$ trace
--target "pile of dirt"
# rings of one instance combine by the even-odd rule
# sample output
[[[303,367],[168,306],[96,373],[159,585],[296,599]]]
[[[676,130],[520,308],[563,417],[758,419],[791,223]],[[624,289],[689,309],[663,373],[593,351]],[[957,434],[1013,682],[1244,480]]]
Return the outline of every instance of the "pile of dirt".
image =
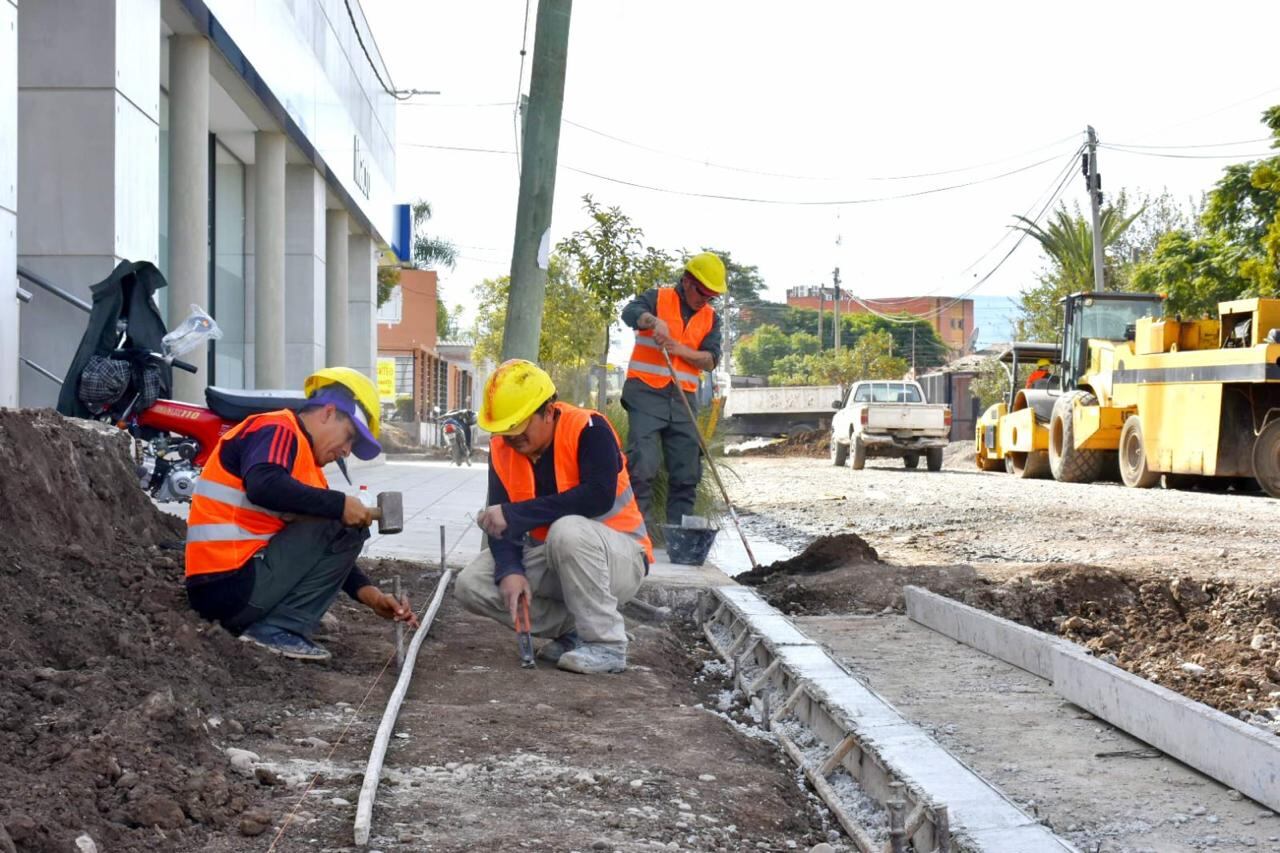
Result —
[[[952,441],[944,450],[944,467],[954,469],[976,468],[976,450],[974,440],[965,441]]]
[[[744,572],[734,577],[738,582],[749,585],[759,585],[776,575],[814,574],[831,571],[845,566],[880,562],[876,550],[855,533],[843,533],[835,535],[819,537],[809,544],[801,554]]]
[[[791,434],[781,441],[762,447],[743,450],[740,455],[749,456],[809,456],[820,457],[828,455],[830,451],[830,430],[808,430]]]
[[[1273,726],[1280,712],[1280,583],[1249,586],[1196,580],[1186,576],[1171,579],[1121,573],[1090,567],[1075,566],[1040,569],[995,586],[972,590],[964,599],[970,604],[1082,644],[1098,656],[1133,673],[1247,721]]]
[[[107,850],[196,849],[213,829],[236,824],[255,793],[256,782],[233,775],[222,748],[253,724],[216,717],[231,699],[253,696],[264,700],[306,688],[296,677],[190,613],[181,584],[184,523],[157,510],[138,486],[127,436],[93,423],[65,419],[51,412],[0,411],[0,502],[8,516],[0,546],[0,851],[10,837],[20,851],[67,851],[82,832]]]

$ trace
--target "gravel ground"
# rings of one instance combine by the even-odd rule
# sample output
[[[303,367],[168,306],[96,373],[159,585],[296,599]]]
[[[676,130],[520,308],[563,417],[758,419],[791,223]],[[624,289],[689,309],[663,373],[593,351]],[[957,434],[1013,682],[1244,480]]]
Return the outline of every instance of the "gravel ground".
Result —
[[[1280,501],[1254,494],[1129,489],[1115,483],[1067,484],[1049,480],[1020,480],[1003,473],[980,473],[962,447],[953,446],[943,471],[905,470],[899,460],[870,460],[863,471],[832,467],[829,457],[750,457],[733,459],[726,485],[753,532],[800,550],[815,536],[854,531],[867,540],[886,561],[897,563],[968,563],[989,577],[1004,578],[1030,567],[1054,563],[1075,563],[1170,576],[1183,575],[1248,584],[1275,579],[1276,540],[1280,539]]]

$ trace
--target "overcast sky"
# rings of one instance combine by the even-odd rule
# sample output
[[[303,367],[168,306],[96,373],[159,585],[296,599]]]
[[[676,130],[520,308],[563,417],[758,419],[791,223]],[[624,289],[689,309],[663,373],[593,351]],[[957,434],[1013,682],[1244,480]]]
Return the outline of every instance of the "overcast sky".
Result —
[[[653,245],[675,252],[714,245],[761,269],[772,297],[781,300],[788,286],[827,282],[838,264],[846,287],[863,297],[964,293],[992,269],[1013,244],[1011,215],[1037,209],[1068,173],[1064,199],[1087,203],[1077,161],[1068,165],[1091,122],[1104,143],[1151,147],[1144,152],[1100,151],[1104,188],[1195,196],[1210,187],[1225,164],[1267,152],[1260,112],[1280,99],[1280,70],[1252,34],[1277,32],[1280,2],[921,2],[907,3],[579,0],[573,7],[564,115],[560,146],[552,241],[586,225],[579,199],[585,192],[628,213]],[[442,278],[446,301],[467,303],[474,283],[509,272],[518,184],[515,154],[451,151],[427,146],[453,146],[511,152],[516,144],[512,102],[528,88],[537,2],[529,5],[528,60],[519,80],[526,3],[512,0],[458,3],[421,0],[361,0],[397,87],[441,90],[441,96],[416,98],[397,112],[397,187],[403,201],[424,197],[434,205],[434,231],[461,246],[462,261]],[[1028,240],[975,293],[1009,296],[1029,283],[1044,261]],[[685,196],[692,193],[792,202],[856,201],[902,195],[971,182],[970,187],[892,200],[826,205],[771,204]],[[632,187],[563,169],[571,167],[664,191]],[[1155,148],[1242,142],[1224,147]]]

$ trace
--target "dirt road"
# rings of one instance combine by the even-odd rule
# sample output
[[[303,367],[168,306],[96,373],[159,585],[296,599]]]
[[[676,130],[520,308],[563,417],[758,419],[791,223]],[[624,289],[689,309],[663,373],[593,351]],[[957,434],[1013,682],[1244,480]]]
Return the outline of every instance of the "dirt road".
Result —
[[[1115,483],[1079,485],[1046,480],[1020,480],[1006,474],[978,472],[970,460],[950,458],[943,471],[905,470],[899,460],[871,460],[863,471],[833,467],[827,458],[787,457],[745,457],[729,461],[735,475],[725,481],[738,507],[754,514],[751,524],[755,532],[800,549],[814,536],[853,530],[868,540],[887,561],[903,564],[968,563],[990,577],[1006,577],[1031,565],[1075,563],[1120,569],[1255,583],[1275,578],[1280,530],[1280,501],[1260,495],[1129,489]]]

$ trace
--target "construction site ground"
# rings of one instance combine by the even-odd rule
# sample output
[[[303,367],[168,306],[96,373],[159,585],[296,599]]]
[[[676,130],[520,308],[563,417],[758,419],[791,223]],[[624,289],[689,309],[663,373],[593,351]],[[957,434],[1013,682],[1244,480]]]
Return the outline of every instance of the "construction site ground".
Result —
[[[1079,643],[1115,664],[1270,731],[1280,731],[1280,584],[1274,570],[1275,541],[1280,534],[1280,502],[1255,494],[1127,489],[1117,484],[1074,485],[977,471],[965,446],[952,445],[943,471],[905,470],[899,460],[870,460],[863,471],[834,467],[821,448],[731,459],[727,484],[751,533],[809,554],[750,582],[873,687],[1027,809],[1086,851],[1151,851],[1280,849],[1280,820],[1275,813],[1165,757],[1057,697],[1047,683],[911,623],[902,616],[902,586],[911,583]]]

